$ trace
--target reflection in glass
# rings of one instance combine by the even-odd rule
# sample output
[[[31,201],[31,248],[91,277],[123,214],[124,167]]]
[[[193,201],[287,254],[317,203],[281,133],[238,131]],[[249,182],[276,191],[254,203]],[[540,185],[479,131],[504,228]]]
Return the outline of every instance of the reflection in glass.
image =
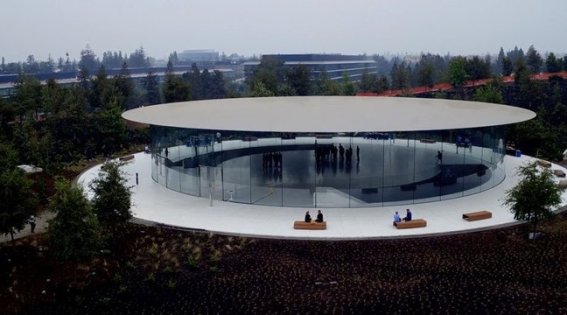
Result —
[[[371,132],[314,134],[306,133],[243,132],[239,131],[187,129],[151,126],[152,179],[172,190],[204,198],[257,205],[303,207],[367,207],[428,202],[461,197],[490,189],[504,180],[505,174],[503,162],[505,141],[502,127],[493,127],[453,130],[407,132]]]

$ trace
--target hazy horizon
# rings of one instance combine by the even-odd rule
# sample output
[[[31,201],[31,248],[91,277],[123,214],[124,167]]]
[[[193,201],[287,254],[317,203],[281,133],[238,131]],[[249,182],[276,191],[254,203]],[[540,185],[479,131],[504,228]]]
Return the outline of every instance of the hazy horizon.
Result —
[[[79,59],[81,50],[89,45],[100,58],[105,51],[121,51],[128,54],[143,46],[147,55],[164,60],[171,52],[195,49],[212,49],[228,55],[232,53],[248,56],[275,53],[324,53],[400,55],[426,53],[460,55],[475,55],[496,54],[502,46],[506,51],[518,47],[526,51],[531,44],[541,53],[552,52],[559,54],[567,53],[567,42],[561,40],[560,32],[567,28],[567,1],[553,0],[542,2],[523,0],[500,2],[481,0],[472,2],[441,0],[432,3],[415,0],[404,0],[393,2],[382,0],[355,0],[351,1],[323,0],[291,0],[273,3],[263,0],[230,1],[226,0],[165,0],[160,2],[147,0],[97,1],[73,0],[3,0],[4,15],[0,22],[2,45],[0,57],[5,57],[7,63],[23,61],[31,54],[39,60],[62,57],[69,51],[70,59]]]

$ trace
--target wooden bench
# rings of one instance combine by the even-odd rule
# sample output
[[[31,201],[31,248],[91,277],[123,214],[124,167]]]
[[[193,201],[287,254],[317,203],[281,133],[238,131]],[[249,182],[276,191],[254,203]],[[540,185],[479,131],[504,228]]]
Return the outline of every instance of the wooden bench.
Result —
[[[394,226],[396,226],[396,228],[401,229],[412,228],[425,227],[427,224],[426,220],[422,219],[414,219],[410,221],[408,221],[394,222]]]
[[[325,221],[319,223],[314,221],[309,222],[301,221],[295,221],[294,224],[294,229],[316,230],[326,230],[327,226]]]
[[[557,170],[553,170],[553,174],[558,177],[566,177],[565,171],[564,173],[562,170],[556,169]]]
[[[118,159],[121,161],[129,161],[134,159],[136,157],[133,155],[129,155],[121,157]]]
[[[544,160],[537,160],[537,164],[540,166],[544,167],[545,168],[549,168],[553,165],[549,162]]]
[[[462,215],[462,218],[468,221],[474,221],[479,220],[488,219],[492,217],[492,213],[489,211],[477,211],[479,212],[474,212],[466,213]]]

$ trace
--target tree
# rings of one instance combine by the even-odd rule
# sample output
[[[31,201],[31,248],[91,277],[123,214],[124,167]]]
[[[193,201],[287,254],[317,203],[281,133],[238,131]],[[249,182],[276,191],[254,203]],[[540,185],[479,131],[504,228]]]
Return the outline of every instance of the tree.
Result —
[[[257,81],[259,82],[256,82],[250,94],[251,97],[269,97],[274,96],[274,93],[266,88],[263,82],[261,81]]]
[[[344,73],[342,77],[341,90],[341,95],[352,96],[356,94],[355,88],[354,85],[350,79],[350,78],[347,73]]]
[[[547,57],[545,63],[547,72],[553,73],[560,72],[561,70],[561,66],[556,57],[554,53],[550,53]]]
[[[550,218],[553,214],[553,209],[561,204],[561,191],[558,185],[554,183],[551,172],[547,169],[539,170],[535,162],[520,166],[518,174],[522,177],[521,181],[514,187],[506,192],[506,197],[504,204],[510,207],[516,220],[530,221],[533,224],[534,234],[537,230],[537,223],[544,219]]]
[[[212,81],[211,86],[212,84],[211,91],[211,98],[215,98],[216,99],[221,98],[225,98],[227,94],[225,86],[225,81],[222,72],[215,70],[213,73]]]
[[[102,243],[101,232],[98,220],[92,211],[91,205],[85,196],[81,188],[73,185],[67,181],[59,178],[55,183],[55,193],[52,197],[49,204],[49,210],[56,214],[54,218],[49,221],[48,236],[51,247],[54,251],[56,256],[62,259],[77,259],[89,257],[95,254],[101,247]]]
[[[26,178],[23,171],[13,167],[11,170],[6,170],[0,173],[0,233],[5,234],[10,234],[12,241],[14,240],[14,233],[23,229],[28,218],[35,213],[37,205],[37,199],[32,189],[32,182]]]
[[[540,54],[535,49],[532,44],[532,46],[530,46],[526,55],[526,63],[527,67],[531,74],[532,73],[539,73],[541,69],[542,63],[543,65],[543,60]]]
[[[81,58],[79,62],[79,67],[81,68],[85,68],[90,72],[92,73],[97,70],[100,66],[100,64],[94,52],[90,47],[91,46],[87,45],[86,48],[81,51]]]
[[[292,69],[287,69],[286,74],[286,79],[287,83],[294,91],[296,95],[303,96],[310,95],[311,91],[310,71],[308,67],[304,65],[300,64],[291,68]]]
[[[133,217],[130,210],[131,206],[131,187],[127,186],[127,181],[123,172],[120,168],[122,164],[115,162],[108,162],[102,166],[97,178],[91,182],[90,187],[94,193],[93,204],[93,209],[102,227],[111,232],[116,232]]]
[[[263,87],[269,91],[274,95],[281,95],[280,91],[283,84],[285,80],[285,76],[284,63],[274,56],[263,56],[260,63],[254,72],[253,76],[249,80],[248,85],[252,87],[256,87],[258,82],[262,82]]]
[[[449,81],[455,88],[459,88],[463,86],[467,79],[467,73],[465,68],[466,64],[466,58],[458,56],[450,60],[448,72]]]
[[[497,87],[492,84],[488,84],[484,86],[479,88],[475,91],[474,98],[473,96],[474,101],[483,102],[494,103],[499,104],[503,103],[503,100],[502,95],[500,91]]]
[[[134,85],[131,79],[130,72],[128,68],[128,63],[124,62],[120,71],[118,75],[114,79],[114,86],[118,93],[120,106],[124,109],[129,108],[128,104],[131,97],[134,91]]]
[[[434,81],[433,76],[434,72],[434,68],[432,64],[428,62],[420,62],[420,65],[418,71],[418,85],[422,86],[426,86],[430,88],[434,87]]]
[[[148,67],[150,66],[147,58],[146,57],[145,52],[143,47],[138,48],[140,49],[135,50],[135,52],[129,55],[128,64],[133,68],[137,68]]]
[[[502,75],[505,76],[509,76],[512,74],[513,70],[513,65],[511,59],[508,57],[504,57],[502,63]]]
[[[147,75],[147,76],[143,82],[144,86],[146,90],[146,95],[148,104],[152,105],[161,103],[161,95],[160,97],[158,78],[156,74],[155,74],[150,70]]]
[[[106,156],[110,156],[115,152],[119,151],[127,142],[127,131],[125,123],[121,116],[122,110],[116,96],[111,96],[110,100],[103,108],[95,118],[97,134],[97,141],[100,145],[100,151]]]
[[[397,61],[395,61],[390,73],[392,89],[405,89],[409,87],[409,83],[410,79],[409,76],[409,72],[407,68],[405,61],[398,65]]]
[[[167,72],[165,78],[165,83],[163,87],[163,96],[166,103],[176,102],[187,101],[191,99],[190,87],[180,76],[176,75],[171,72]]]

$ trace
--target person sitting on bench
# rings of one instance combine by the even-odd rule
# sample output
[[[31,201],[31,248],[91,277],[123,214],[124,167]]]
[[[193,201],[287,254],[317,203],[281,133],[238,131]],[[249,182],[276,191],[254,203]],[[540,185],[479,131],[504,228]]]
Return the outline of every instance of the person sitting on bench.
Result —
[[[407,211],[406,217],[403,218],[403,221],[411,221],[412,219],[412,214],[410,210],[410,209],[405,210]]]
[[[323,223],[323,215],[321,211],[322,210],[318,210],[317,218],[316,218],[315,222],[321,223],[322,221]]]
[[[401,222],[401,218],[398,212],[399,211],[396,211],[394,217],[394,224],[400,222]]]
[[[308,223],[312,221],[310,220],[312,220],[310,215],[308,210],[307,212],[306,210],[305,218],[305,222],[309,222]]]

